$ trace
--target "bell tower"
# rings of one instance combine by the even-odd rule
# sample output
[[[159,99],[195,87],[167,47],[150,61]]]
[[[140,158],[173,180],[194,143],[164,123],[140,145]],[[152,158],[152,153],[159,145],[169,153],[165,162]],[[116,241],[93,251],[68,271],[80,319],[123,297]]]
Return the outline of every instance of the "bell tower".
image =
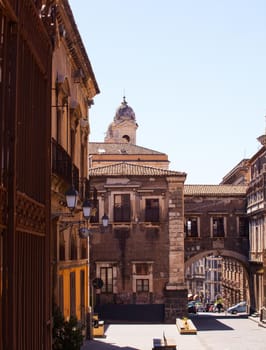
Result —
[[[127,103],[125,95],[121,104],[116,111],[115,116],[113,122],[109,125],[104,141],[110,143],[128,143],[136,145],[136,132],[138,125],[136,122],[135,114],[133,110]]]

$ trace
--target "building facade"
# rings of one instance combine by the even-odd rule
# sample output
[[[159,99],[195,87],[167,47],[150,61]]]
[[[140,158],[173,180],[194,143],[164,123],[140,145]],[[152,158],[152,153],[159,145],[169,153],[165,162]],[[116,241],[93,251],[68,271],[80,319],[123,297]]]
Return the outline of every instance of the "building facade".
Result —
[[[48,1],[14,0],[1,0],[0,6],[0,117],[0,266],[0,348],[18,350],[51,349],[52,321],[50,284],[51,280],[50,269],[50,245],[51,241],[50,226],[50,174],[51,114],[50,110],[51,100],[52,45],[50,32],[53,25],[52,18],[38,16],[43,5],[50,5]]]
[[[224,178],[224,182],[220,185],[184,185],[183,191],[184,211],[184,225],[183,229],[184,249],[184,262],[185,280],[189,292],[201,292],[203,299],[215,299],[215,295],[223,295],[227,301],[228,306],[244,298],[251,306],[253,293],[249,266],[249,247],[248,224],[246,209],[246,194],[249,175],[248,160],[243,160]],[[118,191],[122,191],[122,183],[123,173],[121,163],[116,163],[122,161],[127,163],[145,167],[150,164],[153,168],[168,169],[169,163],[167,156],[155,151],[145,149],[135,144],[137,126],[135,113],[124,98],[117,110],[113,122],[109,125],[104,143],[90,143],[90,161],[91,167],[90,180],[98,194],[97,204],[102,203],[99,208],[99,217],[105,212],[102,197],[112,198],[115,194],[108,183],[116,180],[107,179],[112,174],[114,163],[117,172],[121,171],[121,181],[116,184]],[[104,263],[105,259],[101,260],[101,253],[97,253],[99,248],[96,244],[96,249],[92,256],[92,267],[98,260]],[[108,217],[116,205],[115,198],[108,200]],[[106,303],[110,302],[101,291],[96,292],[101,295],[95,302]],[[234,280],[229,281],[228,276],[238,276],[241,270],[241,280],[237,285]],[[101,268],[94,265],[93,275],[98,278]],[[111,189],[101,197],[98,191],[104,191],[102,186]],[[158,201],[160,210],[165,210],[165,203]],[[132,225],[136,224],[135,215],[131,215]],[[145,181],[145,177],[137,179],[142,185]],[[95,249],[94,235],[92,235],[92,249]],[[199,270],[199,264],[204,261],[203,270]],[[116,246],[114,242],[109,241],[108,247]],[[111,226],[113,230],[113,217],[111,213]],[[134,298],[129,298],[126,302],[130,304]],[[174,272],[178,271],[180,267],[174,266]],[[129,280],[134,281],[129,273]],[[116,294],[121,293],[118,288]],[[154,187],[158,186],[155,180]],[[116,270],[113,275],[117,276]],[[131,202],[133,197],[129,197]]]
[[[0,4],[1,38],[0,45],[0,185],[0,324],[0,347],[6,349],[51,349],[52,331],[53,322],[52,304],[59,306],[66,320],[73,315],[84,324],[89,311],[88,240],[78,228],[87,224],[82,214],[82,204],[89,192],[88,175],[88,164],[89,108],[99,90],[94,74],[67,0],[52,1],[12,0],[2,0]],[[65,193],[69,188],[74,189],[78,195],[76,207],[70,212],[66,205]]]
[[[168,170],[169,163],[167,155],[136,145],[136,134],[137,126],[135,114],[124,98],[121,104],[116,111],[113,122],[109,125],[104,142],[100,143],[89,143],[89,150],[91,167],[89,171],[90,183],[97,196],[97,218],[93,219],[91,241],[91,275],[95,278],[99,278],[104,282],[102,288],[95,291],[94,305],[108,318],[122,317],[124,310],[128,310],[127,317],[143,320],[144,315],[168,322],[175,320],[177,314],[182,315],[186,314],[186,305],[187,291],[184,283],[183,256],[184,251],[183,228],[183,191],[186,174]],[[98,227],[101,218],[104,214],[109,216],[109,228],[102,231]],[[154,310],[146,313],[144,308]]]
[[[265,298],[266,300],[266,281],[264,277],[265,263],[264,259],[266,247],[266,240],[265,225],[266,221],[265,210],[265,200],[266,178],[266,159],[265,161],[266,151],[265,146],[266,136],[262,135],[258,140],[262,146],[257,153],[253,155],[249,161],[250,165],[250,181],[247,193],[247,213],[249,220],[249,230],[250,248],[249,257],[252,276],[252,281],[254,293],[253,297],[254,311],[260,312],[262,306],[266,307]]]
[[[103,287],[95,290],[95,298],[93,303],[105,318],[120,319],[126,315],[129,319],[135,315],[135,321],[158,321],[173,322],[177,316],[186,314],[186,306],[187,292],[184,282],[184,274],[183,201],[183,190],[186,174],[173,171],[122,162],[103,167],[91,168],[89,172],[91,185],[97,192],[97,209],[99,218],[92,223],[92,233],[90,241],[91,250],[90,259],[92,279],[102,279]],[[104,214],[109,216],[109,226],[104,229],[99,229],[100,219]],[[153,318],[145,320],[145,315]],[[147,313],[147,307],[153,311]]]
[[[251,305],[252,286],[250,281],[249,260],[249,244],[248,221],[246,211],[246,197],[247,185],[185,185],[184,190],[184,194],[185,224],[184,228],[185,236],[185,264],[190,280],[193,273],[190,266],[201,259],[205,259],[204,267],[205,271],[204,288],[202,288],[204,300],[215,301],[217,294],[222,294],[228,306],[240,301],[245,300]],[[243,282],[236,285],[234,279],[229,280],[228,276],[236,276],[241,269]],[[238,289],[239,294],[235,295]]]
[[[82,228],[86,227],[86,220],[83,215],[82,208],[83,203],[89,196],[88,167],[88,142],[90,130],[89,119],[89,110],[95,96],[99,91],[96,79],[73,17],[68,1],[62,0],[57,3],[55,14],[52,73],[51,106],[52,136],[51,141],[52,151],[51,204],[51,227],[53,240],[52,249],[53,268],[52,272],[53,280],[53,290],[52,294],[54,306],[58,306],[66,319],[73,315],[85,326],[89,311],[89,298],[88,237],[83,235]],[[70,210],[66,204],[66,194],[71,189],[77,196],[76,206]]]

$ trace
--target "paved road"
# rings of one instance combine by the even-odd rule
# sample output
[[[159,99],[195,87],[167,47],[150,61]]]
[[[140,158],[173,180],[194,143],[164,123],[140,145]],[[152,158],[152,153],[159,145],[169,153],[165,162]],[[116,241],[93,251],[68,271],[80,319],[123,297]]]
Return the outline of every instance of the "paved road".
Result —
[[[175,325],[156,324],[152,325],[146,324],[114,324],[106,325],[105,334],[106,337],[92,340],[86,342],[82,350],[152,350],[154,338],[162,338],[164,333],[166,337],[176,340],[177,350],[266,350],[266,328],[261,327],[257,323],[245,316],[230,316],[214,314],[203,314],[190,317],[198,329],[197,335],[180,335]]]

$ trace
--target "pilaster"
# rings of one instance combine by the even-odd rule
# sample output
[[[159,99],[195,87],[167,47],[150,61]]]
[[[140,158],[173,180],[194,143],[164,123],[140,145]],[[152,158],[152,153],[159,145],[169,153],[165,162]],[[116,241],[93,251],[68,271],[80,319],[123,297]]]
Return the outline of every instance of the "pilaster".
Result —
[[[169,279],[165,291],[165,322],[170,323],[175,322],[176,317],[181,317],[186,315],[187,311],[187,290],[184,277],[184,186],[185,176],[178,177],[171,177],[167,178],[168,183],[169,217]]]

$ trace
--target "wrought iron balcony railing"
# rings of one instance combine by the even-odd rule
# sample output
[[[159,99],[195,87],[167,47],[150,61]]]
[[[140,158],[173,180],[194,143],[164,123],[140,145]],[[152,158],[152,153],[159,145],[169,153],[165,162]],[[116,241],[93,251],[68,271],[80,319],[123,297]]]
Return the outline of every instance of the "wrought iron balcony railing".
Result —
[[[63,147],[59,144],[53,139],[52,140],[52,173],[53,173],[60,177],[70,185],[73,185],[74,187],[78,192],[79,189],[79,169],[74,165],[70,156]]]

